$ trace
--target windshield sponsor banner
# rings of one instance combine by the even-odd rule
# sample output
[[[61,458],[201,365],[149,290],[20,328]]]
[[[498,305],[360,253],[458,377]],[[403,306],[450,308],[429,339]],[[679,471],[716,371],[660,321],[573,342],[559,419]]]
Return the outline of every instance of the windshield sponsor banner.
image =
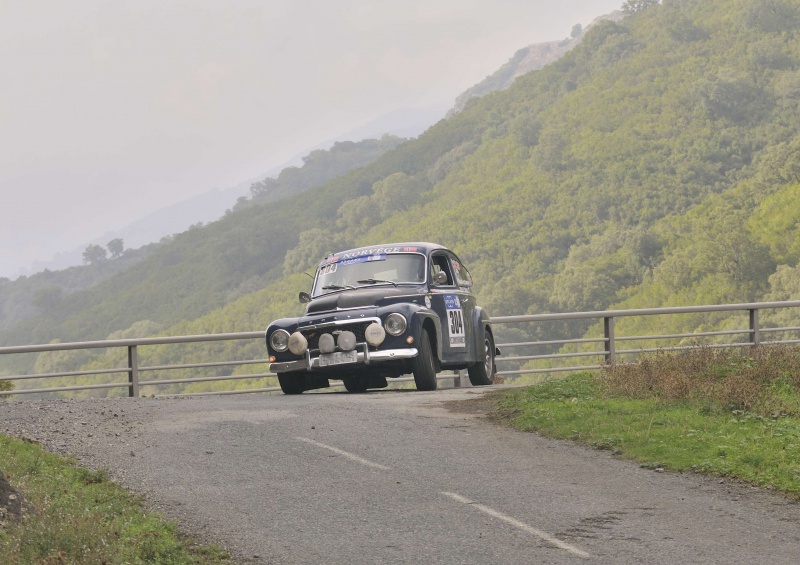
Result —
[[[418,248],[416,247],[394,246],[396,247],[383,247],[371,248],[355,251],[343,253],[330,257],[325,262],[326,264],[340,262],[347,259],[351,259],[372,256],[383,256],[385,260],[385,255],[391,253],[410,253],[417,252]]]
[[[373,255],[348,259],[339,260],[338,265],[343,266],[352,264],[386,260],[388,254],[376,254],[378,255]]]

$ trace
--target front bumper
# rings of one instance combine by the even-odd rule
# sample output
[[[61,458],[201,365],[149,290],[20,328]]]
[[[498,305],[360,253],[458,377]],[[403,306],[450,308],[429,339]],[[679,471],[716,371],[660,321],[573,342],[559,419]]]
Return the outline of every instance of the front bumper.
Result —
[[[357,348],[364,350],[362,351],[357,351],[357,362],[320,367],[318,350],[313,357],[311,351],[306,351],[306,357],[295,361],[283,362],[278,362],[270,364],[270,372],[279,373],[295,371],[302,371],[325,370],[332,368],[340,369],[349,366],[368,365],[372,363],[399,360],[412,358],[417,356],[418,352],[417,348],[408,348],[377,351],[370,351],[366,344],[358,344]]]

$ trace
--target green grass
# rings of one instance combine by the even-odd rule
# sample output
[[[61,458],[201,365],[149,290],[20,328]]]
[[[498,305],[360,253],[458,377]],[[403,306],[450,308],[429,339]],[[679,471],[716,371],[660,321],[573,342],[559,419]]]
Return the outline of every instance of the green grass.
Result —
[[[531,387],[501,392],[495,397],[498,408],[492,417],[519,429],[537,432],[550,437],[568,439],[600,449],[612,450],[616,455],[636,461],[646,467],[698,472],[740,479],[763,487],[772,488],[800,500],[800,418],[792,416],[769,417],[700,399],[684,400],[666,400],[659,398],[635,398],[611,394],[601,377],[583,373]],[[796,392],[783,390],[787,400],[796,402],[800,397]]]
[[[218,547],[198,545],[178,532],[174,523],[166,521],[157,514],[145,512],[142,508],[142,498],[129,492],[110,480],[104,471],[90,471],[77,466],[75,462],[49,453],[37,445],[0,434],[0,468],[10,485],[24,496],[32,510],[24,513],[21,519],[7,521],[0,529],[0,555],[4,564],[52,563],[121,564],[155,563],[172,564],[215,564],[229,561],[229,555]]]

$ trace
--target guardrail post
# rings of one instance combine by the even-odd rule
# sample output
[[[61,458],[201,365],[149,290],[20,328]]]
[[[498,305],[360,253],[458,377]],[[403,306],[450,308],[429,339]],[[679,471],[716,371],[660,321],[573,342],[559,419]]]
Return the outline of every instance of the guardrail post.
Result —
[[[605,357],[606,364],[615,364],[615,342],[614,332],[615,318],[609,316],[604,318]]]
[[[759,310],[754,308],[755,309],[749,309],[750,333],[750,342],[756,346],[760,344],[760,338],[759,315]]]
[[[129,393],[129,397],[139,397],[139,380],[138,357],[137,345],[128,345]]]

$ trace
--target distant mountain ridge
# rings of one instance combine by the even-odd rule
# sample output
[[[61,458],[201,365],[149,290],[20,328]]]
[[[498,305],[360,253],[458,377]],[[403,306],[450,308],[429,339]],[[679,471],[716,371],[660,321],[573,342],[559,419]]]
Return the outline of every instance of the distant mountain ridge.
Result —
[[[588,25],[582,31],[577,37],[570,37],[563,40],[545,42],[532,44],[517,51],[511,59],[498,70],[457,97],[453,107],[447,116],[460,112],[470,100],[497,90],[503,90],[511,86],[516,78],[556,61],[578,45],[586,32],[600,21],[618,21],[623,18],[623,13],[619,10],[612,13],[597,17]]]
[[[145,216],[117,230],[107,232],[87,243],[104,246],[113,239],[118,238],[123,239],[126,248],[131,249],[158,242],[163,238],[184,231],[193,225],[201,224],[216,220],[223,214],[226,208],[230,208],[240,196],[248,193],[250,185],[268,176],[278,174],[283,167],[225,189],[214,189],[160,209]],[[27,276],[47,270],[59,270],[81,265],[83,252],[87,245],[59,252],[49,261],[35,261],[28,269],[21,270],[20,274]]]

